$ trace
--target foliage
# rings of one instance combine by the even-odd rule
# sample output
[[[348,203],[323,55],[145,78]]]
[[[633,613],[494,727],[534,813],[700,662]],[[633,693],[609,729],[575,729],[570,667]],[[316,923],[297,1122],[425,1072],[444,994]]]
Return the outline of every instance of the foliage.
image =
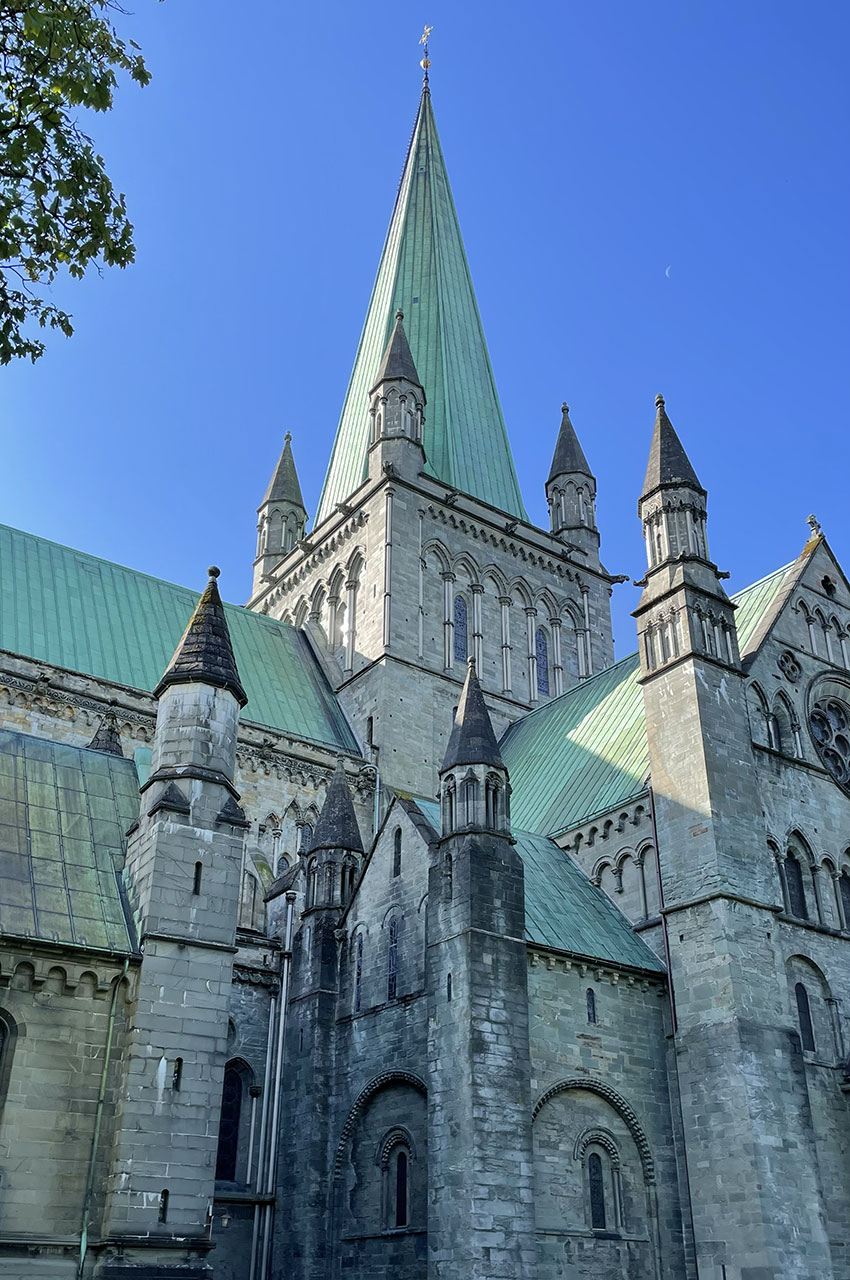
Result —
[[[105,112],[111,108],[119,74],[124,72],[143,87],[151,78],[136,44],[120,39],[111,19],[121,11],[113,0],[0,0],[0,365],[22,356],[35,361],[43,352],[45,343],[26,328],[32,323],[72,334],[71,317],[42,296],[62,267],[79,279],[91,265],[125,266],[134,259],[133,227],[127,218],[124,195],[117,194],[90,137],[81,130],[77,117],[82,108]]]

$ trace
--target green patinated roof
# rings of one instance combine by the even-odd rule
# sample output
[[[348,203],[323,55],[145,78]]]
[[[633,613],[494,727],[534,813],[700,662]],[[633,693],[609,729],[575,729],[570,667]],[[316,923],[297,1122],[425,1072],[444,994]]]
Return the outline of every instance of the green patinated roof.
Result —
[[[54,743],[8,730],[0,730],[0,934],[76,945],[90,949],[126,953],[134,952],[120,887],[124,832],[139,813],[138,780],[133,761],[101,752]]]
[[[513,833],[524,867],[526,939],[530,942],[594,960],[601,960],[649,971],[664,972],[664,966],[602,890],[594,886],[579,866],[548,837],[514,828]],[[416,803],[435,832],[440,828],[439,804],[416,799]]]
[[[398,310],[402,310],[412,356],[427,398],[424,444],[428,472],[446,483],[522,519],[526,518],[432,109],[427,89],[423,95],[343,408],[316,520],[318,525],[366,479],[369,435],[368,393],[374,383]]]
[[[2,650],[144,691],[153,691],[165,671],[198,602],[200,594],[25,533],[0,525],[0,646]],[[235,605],[224,606],[240,679],[248,698],[242,719],[347,751],[358,751],[355,740],[303,634],[288,625]]]
[[[646,788],[649,764],[638,654],[632,654],[516,721],[506,732],[500,745],[512,786],[512,816],[519,826],[542,834],[557,835],[640,795]],[[744,659],[763,636],[762,621],[779,598],[789,574],[800,561],[780,569],[734,596],[739,646]]]

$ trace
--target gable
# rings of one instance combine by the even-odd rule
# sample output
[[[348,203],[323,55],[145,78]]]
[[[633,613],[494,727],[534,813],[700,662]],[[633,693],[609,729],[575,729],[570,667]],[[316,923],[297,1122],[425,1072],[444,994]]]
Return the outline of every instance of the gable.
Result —
[[[199,599],[198,593],[5,526],[0,526],[0,650],[144,692],[153,691],[171,658]],[[357,744],[334,695],[303,634],[287,624],[235,605],[224,606],[240,677],[249,701],[241,719],[359,755]]]

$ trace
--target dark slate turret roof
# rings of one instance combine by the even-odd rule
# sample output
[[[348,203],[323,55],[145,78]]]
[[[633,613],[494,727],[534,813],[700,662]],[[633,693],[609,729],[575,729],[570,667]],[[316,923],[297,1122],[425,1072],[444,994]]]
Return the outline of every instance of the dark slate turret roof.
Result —
[[[372,391],[383,381],[398,379],[404,379],[420,387],[422,386],[412,355],[403,324],[404,313],[400,310],[395,313],[395,325],[390,336]]]
[[[171,661],[153,693],[156,698],[170,685],[184,683],[202,683],[229,690],[237,699],[242,708],[248,701],[239,678],[224,610],[217,583],[220,570],[214,566],[209,569],[209,580]]]
[[[261,508],[271,502],[286,502],[305,510],[291,447],[291,434],[286,431],[283,449],[261,504]]]
[[[643,489],[643,497],[661,486],[680,484],[705,493],[667,414],[663,396],[658,395],[655,402],[657,410],[652,441]]]
[[[88,749],[123,757],[124,754],[114,715],[109,712],[101,721],[94,736],[88,745]]]
[[[311,850],[327,848],[342,849],[363,853],[363,845],[342,760],[338,759],[322,810],[315,827]]]
[[[568,405],[563,402],[561,423],[548,479],[550,482],[558,476],[573,473],[582,473],[588,476],[593,476],[570,419]]]
[[[486,764],[502,768],[503,764],[489,715],[475,669],[475,660],[470,657],[467,674],[442,767],[442,771],[466,764]]]

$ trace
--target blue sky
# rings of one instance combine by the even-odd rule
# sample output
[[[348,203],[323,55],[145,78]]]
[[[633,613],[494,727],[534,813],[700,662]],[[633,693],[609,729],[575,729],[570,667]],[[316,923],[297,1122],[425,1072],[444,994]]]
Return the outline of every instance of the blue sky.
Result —
[[[798,554],[814,510],[839,556],[850,566],[847,419],[850,330],[850,77],[850,6],[818,0],[804,7],[784,0],[567,3],[542,0],[522,11],[499,0],[431,0],[424,11],[407,3],[286,5],[270,0],[234,7],[231,0],[140,0],[121,26],[142,45],[155,79],[147,90],[124,85],[115,112],[88,123],[136,223],[137,263],[129,269],[55,287],[55,298],[74,312],[77,332],[69,342],[56,335],[39,364],[1,369],[5,431],[0,520],[188,586],[202,587],[207,563],[219,563],[226,597],[244,601],[250,587],[257,505],[289,428],[308,510],[314,512],[415,113],[420,81],[418,35],[431,22],[433,101],[524,496],[533,519],[546,521],[543,489],[564,397],[598,480],[603,559],[612,572],[641,577],[645,560],[635,513],[659,390],[709,495],[709,544],[735,590]],[[613,597],[618,656],[632,649],[635,588],[626,584]]]

